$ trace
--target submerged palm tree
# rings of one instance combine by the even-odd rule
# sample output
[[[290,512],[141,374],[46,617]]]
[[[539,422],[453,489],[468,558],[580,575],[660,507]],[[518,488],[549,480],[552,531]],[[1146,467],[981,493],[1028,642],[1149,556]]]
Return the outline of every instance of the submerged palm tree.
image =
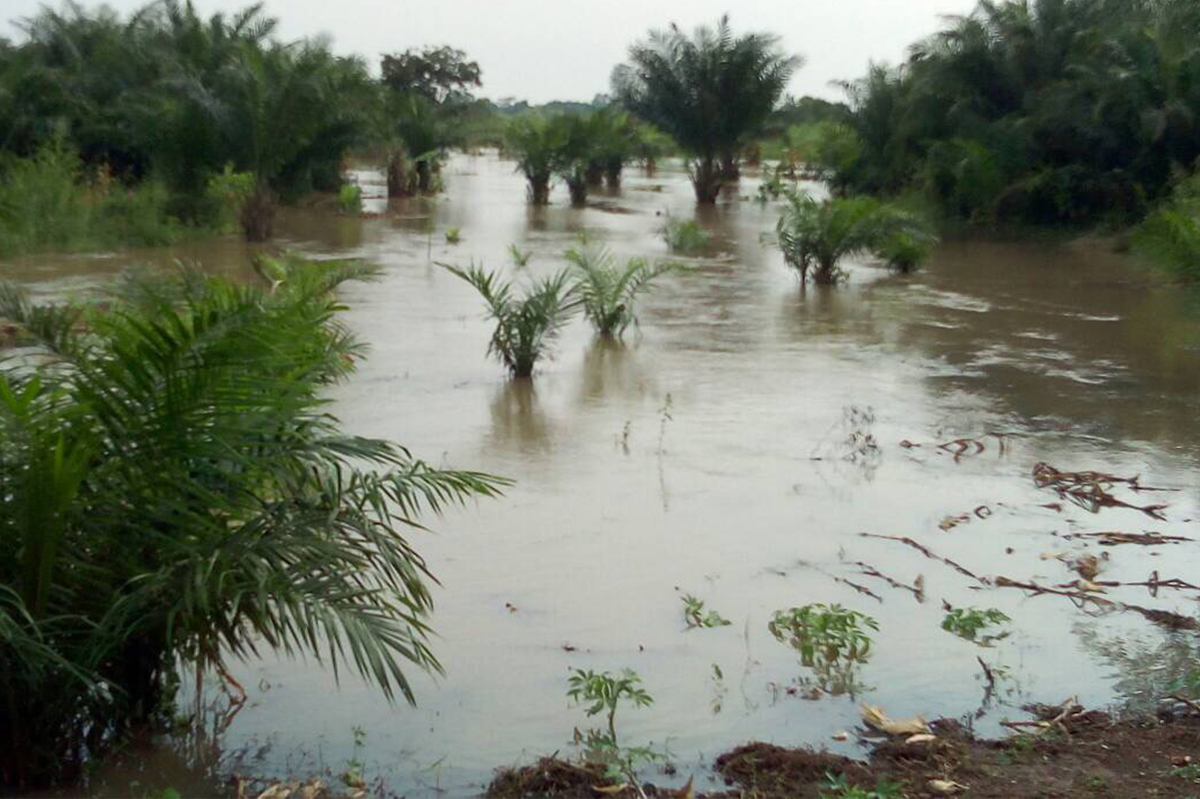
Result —
[[[514,377],[531,377],[537,361],[549,356],[549,347],[562,328],[579,307],[579,300],[570,282],[568,270],[563,270],[534,282],[521,297],[516,296],[512,283],[503,279],[497,272],[489,272],[473,264],[465,270],[451,265],[440,264],[445,268],[474,287],[487,304],[489,317],[497,322],[487,351],[502,362]]]
[[[311,656],[340,672],[350,667],[391,697],[414,698],[405,663],[434,672],[441,668],[427,645],[430,573],[408,538],[425,514],[472,497],[495,495],[502,481],[479,473],[434,469],[390,442],[343,434],[324,397],[327,385],[346,376],[363,349],[336,319],[338,285],[373,274],[363,265],[284,260],[272,264],[273,293],[194,275],[164,284],[136,284],[106,307],[35,306],[12,285],[0,289],[0,317],[13,322],[36,350],[0,363],[0,658],[0,781],[8,790],[72,776],[81,763],[136,724],[152,721],[170,708],[172,683],[182,666],[225,672],[225,662],[267,650]]]
[[[586,244],[566,251],[566,259],[572,263],[576,277],[575,290],[582,304],[585,316],[592,324],[598,334],[605,337],[620,337],[629,325],[638,323],[633,308],[638,295],[647,290],[655,279],[676,268],[674,264],[667,263],[651,264],[644,258],[629,259],[624,268],[618,267],[615,255],[606,247]]]
[[[920,217],[870,197],[834,198],[819,202],[803,192],[788,191],[786,205],[777,225],[777,238],[787,264],[798,271],[802,282],[808,279],[809,270],[813,269],[813,282],[820,284],[833,284],[841,278],[838,261],[852,254],[866,251],[879,255],[904,272],[910,269],[926,256],[936,239],[925,222]]]
[[[506,131],[505,148],[517,159],[517,168],[525,177],[528,183],[528,200],[533,205],[548,205],[552,181],[560,167],[562,151],[566,141],[566,130],[562,123],[553,118],[549,119],[535,116],[524,116],[513,121]]]
[[[749,138],[759,131],[778,100],[801,59],[784,55],[778,48],[778,37],[767,34],[749,34],[736,38],[725,16],[715,28],[699,27],[690,38],[675,25],[664,31],[651,31],[647,40],[631,45],[628,63],[615,68],[612,79],[615,94],[630,111],[670,135],[690,157],[689,167],[698,203],[714,203],[724,179],[735,177],[737,153]]]

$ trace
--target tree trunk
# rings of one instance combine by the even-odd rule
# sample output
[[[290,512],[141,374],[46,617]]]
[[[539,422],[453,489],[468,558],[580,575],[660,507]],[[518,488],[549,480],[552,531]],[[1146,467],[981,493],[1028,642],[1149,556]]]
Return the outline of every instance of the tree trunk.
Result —
[[[740,159],[737,150],[729,150],[722,153],[721,160],[721,175],[724,180],[730,182],[735,182],[740,180]]]
[[[566,180],[570,196],[571,206],[583,207],[586,203],[588,192],[588,183],[586,177],[575,176]]]
[[[839,275],[837,270],[835,261],[820,261],[816,269],[813,274],[813,283],[821,285],[831,285],[837,282]]]
[[[592,186],[600,186],[602,183],[605,169],[603,163],[590,163],[587,167],[584,174],[587,185]]]
[[[416,163],[417,183],[417,190],[422,193],[430,192],[432,173],[429,160],[421,160]]]
[[[653,157],[647,157],[644,163],[645,175],[648,177],[652,177],[655,175],[657,167],[657,160]]]
[[[607,184],[610,188],[618,188],[620,185],[623,166],[623,161],[617,160],[606,165],[605,172],[605,176]]]
[[[691,176],[698,204],[715,204],[723,182],[721,171],[714,157],[710,153],[700,157],[692,164]]]
[[[549,205],[550,184],[550,180],[549,176],[541,176],[537,176],[528,178],[528,198],[530,203],[534,205]]]
[[[252,195],[245,200],[240,215],[240,222],[247,241],[254,242],[265,241],[272,237],[274,220],[277,209],[277,204],[273,193],[265,183],[260,182]]]

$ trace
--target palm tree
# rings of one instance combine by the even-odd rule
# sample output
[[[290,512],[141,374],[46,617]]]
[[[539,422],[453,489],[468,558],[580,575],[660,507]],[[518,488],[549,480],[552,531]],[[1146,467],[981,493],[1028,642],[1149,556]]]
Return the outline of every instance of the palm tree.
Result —
[[[576,277],[575,292],[579,297],[586,317],[601,337],[620,337],[630,323],[637,324],[634,307],[637,296],[649,289],[655,279],[677,268],[675,264],[665,263],[651,264],[644,258],[631,258],[622,269],[617,265],[616,258],[610,248],[589,244],[566,251],[566,258],[572,265]]]
[[[936,240],[922,219],[897,207],[869,197],[834,198],[819,202],[807,194],[793,190],[787,192],[787,204],[778,222],[776,231],[779,244],[788,265],[797,270],[802,283],[807,281],[809,269],[813,269],[813,281],[818,284],[833,284],[842,277],[837,264],[845,257],[863,251],[878,254],[898,269],[907,271],[923,258]]]
[[[536,205],[548,205],[552,179],[560,167],[562,152],[566,142],[567,129],[563,123],[556,118],[546,118],[538,116],[526,115],[513,120],[506,129],[505,140],[506,150],[516,158],[518,171],[523,173],[528,183],[528,198],[530,203]]]
[[[466,270],[446,264],[439,264],[475,288],[487,304],[489,317],[497,321],[487,352],[502,362],[514,377],[526,378],[531,376],[538,361],[548,356],[550,345],[579,306],[579,299],[569,279],[569,272],[564,270],[534,282],[521,297],[516,296],[512,283],[503,279],[497,272],[489,272],[473,264]]]
[[[424,515],[477,496],[493,496],[504,482],[480,473],[433,469],[396,444],[342,433],[325,397],[327,385],[347,376],[363,349],[337,320],[336,290],[345,280],[369,278],[373,270],[354,263],[308,263],[291,259],[275,264],[273,293],[190,274],[168,283],[136,283],[102,307],[35,306],[14,286],[0,287],[0,317],[10,320],[40,349],[36,360],[6,360],[0,370],[0,605],[0,781],[9,791],[72,776],[82,763],[137,725],[154,721],[170,708],[170,685],[183,666],[225,675],[228,658],[248,658],[263,650],[307,655],[334,668],[355,670],[391,699],[396,694],[415,700],[405,664],[435,672],[441,668],[428,646],[431,574],[408,538]]]
[[[674,25],[665,31],[651,31],[647,40],[635,43],[629,50],[629,63],[616,67],[612,80],[615,95],[631,112],[669,134],[690,157],[689,167],[698,203],[713,204],[727,174],[732,177],[739,148],[762,127],[801,60],[795,56],[785,56],[778,50],[778,38],[767,34],[750,34],[735,38],[724,16],[715,28],[699,27],[690,38]]]

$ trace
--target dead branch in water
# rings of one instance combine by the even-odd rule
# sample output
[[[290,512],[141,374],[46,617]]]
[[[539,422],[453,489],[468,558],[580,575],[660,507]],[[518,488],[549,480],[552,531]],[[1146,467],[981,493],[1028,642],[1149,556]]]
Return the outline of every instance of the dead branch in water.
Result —
[[[867,563],[859,561],[852,561],[851,565],[858,566],[862,574],[882,580],[894,588],[908,591],[912,593],[919,603],[924,601],[923,578],[919,575],[913,585],[906,584],[883,573]]]
[[[1011,587],[1029,591],[1034,595],[1049,594],[1067,597],[1082,609],[1090,602],[1104,611],[1131,611],[1139,614],[1148,620],[1174,630],[1183,630],[1200,631],[1200,623],[1195,619],[1175,613],[1112,600],[1081,590],[1068,590],[1012,580],[1003,576],[998,576],[995,581],[996,587]]]
[[[948,565],[960,573],[975,580],[985,586],[990,586],[991,582],[988,578],[980,577],[959,564],[947,558],[938,555],[923,545],[908,537],[883,535],[861,532],[860,537],[875,538],[900,542],[916,549],[930,559],[938,560]]]
[[[1067,540],[1079,538],[1095,539],[1102,546],[1114,546],[1124,544],[1133,544],[1145,546],[1152,546],[1190,542],[1194,542],[1194,539],[1180,536],[1172,536],[1151,532],[1140,534],[1113,531],[1090,533],[1066,534],[1061,537]]]
[[[1164,521],[1166,516],[1161,512],[1167,507],[1165,504],[1138,506],[1117,498],[1110,492],[1115,484],[1123,484],[1133,491],[1173,491],[1178,489],[1156,488],[1141,486],[1138,475],[1130,478],[1092,471],[1068,472],[1059,470],[1043,462],[1034,465],[1033,476],[1037,488],[1051,488],[1061,497],[1093,513],[1097,513],[1101,507],[1121,507],[1138,510],[1157,520]]]

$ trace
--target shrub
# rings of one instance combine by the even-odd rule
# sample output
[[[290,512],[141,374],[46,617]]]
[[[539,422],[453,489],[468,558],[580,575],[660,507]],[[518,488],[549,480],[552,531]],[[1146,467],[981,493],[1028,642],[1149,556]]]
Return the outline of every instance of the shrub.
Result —
[[[681,220],[673,217],[668,214],[660,233],[671,251],[687,253],[703,249],[709,242],[711,235],[694,220]]]

